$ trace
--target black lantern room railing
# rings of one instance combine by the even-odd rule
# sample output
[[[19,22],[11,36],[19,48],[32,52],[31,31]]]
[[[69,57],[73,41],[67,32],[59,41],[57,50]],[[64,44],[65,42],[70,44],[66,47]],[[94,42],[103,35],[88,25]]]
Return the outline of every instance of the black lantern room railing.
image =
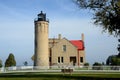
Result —
[[[39,17],[35,18],[34,22],[35,21],[44,21],[49,22],[49,19],[46,18],[46,13],[43,13],[41,10],[41,13],[37,15]]]

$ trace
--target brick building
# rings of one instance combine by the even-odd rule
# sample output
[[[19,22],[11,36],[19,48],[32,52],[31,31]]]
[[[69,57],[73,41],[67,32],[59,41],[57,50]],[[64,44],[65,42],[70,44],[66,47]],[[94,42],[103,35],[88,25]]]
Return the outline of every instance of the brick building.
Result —
[[[84,40],[84,36],[82,33],[82,40],[69,40],[65,38],[61,38],[61,35],[59,34],[58,38],[50,38],[49,41],[49,62],[51,66],[54,65],[69,65],[78,66],[82,66],[85,62],[85,53]]]

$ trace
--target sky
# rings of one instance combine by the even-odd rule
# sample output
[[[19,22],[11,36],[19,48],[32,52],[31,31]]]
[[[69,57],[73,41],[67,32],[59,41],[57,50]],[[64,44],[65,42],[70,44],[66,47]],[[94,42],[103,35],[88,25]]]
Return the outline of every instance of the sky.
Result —
[[[81,38],[81,34],[84,33],[85,39],[85,43],[86,61],[91,64],[93,64],[95,62],[105,62],[108,56],[111,55],[116,55],[118,52],[116,48],[117,48],[118,43],[117,38],[108,34],[107,32],[105,33],[102,32],[102,28],[93,24],[93,18],[92,20],[93,15],[91,11],[89,10],[83,10],[79,9],[77,5],[72,2],[72,0],[0,0],[0,58],[4,64],[9,54],[12,53],[14,54],[17,64],[17,66],[22,66],[25,61],[29,62],[28,63],[28,65],[33,65],[33,60],[32,62],[31,57],[34,53],[34,20],[41,11],[42,10],[45,14],[46,12],[47,17],[49,20],[50,21],[49,26],[49,36],[50,38],[54,38],[58,36],[58,34],[62,34],[62,37],[66,37],[69,40],[80,40]]]

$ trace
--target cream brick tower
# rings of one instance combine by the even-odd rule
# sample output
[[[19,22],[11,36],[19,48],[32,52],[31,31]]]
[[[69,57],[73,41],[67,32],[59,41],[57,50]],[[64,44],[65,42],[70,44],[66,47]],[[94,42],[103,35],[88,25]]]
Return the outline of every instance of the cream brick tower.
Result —
[[[49,22],[50,21],[46,20],[46,14],[41,11],[41,12],[42,13],[38,14],[38,18],[34,21],[35,27],[35,53],[34,66],[37,68],[49,68],[49,61],[48,46],[48,28]]]

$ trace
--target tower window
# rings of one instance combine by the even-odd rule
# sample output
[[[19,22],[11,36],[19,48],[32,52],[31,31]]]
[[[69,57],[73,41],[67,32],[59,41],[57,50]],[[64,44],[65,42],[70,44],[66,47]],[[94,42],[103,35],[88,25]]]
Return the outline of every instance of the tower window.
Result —
[[[64,46],[62,48],[65,53],[66,51],[66,45],[62,45]]]
[[[80,62],[83,63],[83,57],[80,57]]]

